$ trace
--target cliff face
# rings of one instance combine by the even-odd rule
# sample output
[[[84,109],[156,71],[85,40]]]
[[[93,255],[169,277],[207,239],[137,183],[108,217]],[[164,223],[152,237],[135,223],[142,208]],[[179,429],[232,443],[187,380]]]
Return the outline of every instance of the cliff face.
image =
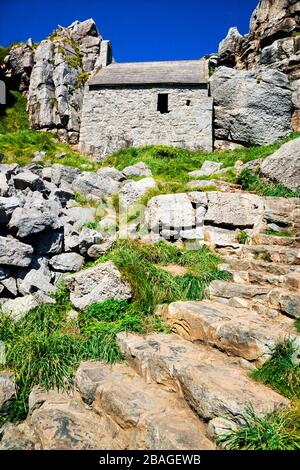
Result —
[[[93,20],[88,20],[82,23],[76,22],[67,28],[60,28],[38,46],[34,58],[34,65],[31,75],[28,96],[28,107],[30,123],[33,129],[57,130],[61,139],[73,143],[77,143],[80,126],[80,114],[82,103],[84,84],[94,67],[99,56],[102,39]]]
[[[77,143],[80,129],[80,116],[82,104],[84,84],[95,67],[101,66],[101,48],[102,42],[105,50],[107,49],[107,42],[102,40],[95,23],[91,18],[83,22],[75,22],[67,28],[60,27],[36,47],[30,43],[13,47],[5,61],[5,70],[6,76],[10,77],[13,85],[28,96],[28,108],[30,124],[33,129],[51,130],[56,131],[61,139],[70,143]]]
[[[292,120],[293,129],[298,132],[300,131],[300,18],[300,0],[261,0],[252,15],[250,22],[250,30],[247,35],[241,36],[236,28],[231,28],[226,38],[220,43],[218,57],[218,65],[223,65],[241,70],[255,70],[262,67],[266,67],[280,71],[287,75],[293,92],[293,102],[294,110]]]

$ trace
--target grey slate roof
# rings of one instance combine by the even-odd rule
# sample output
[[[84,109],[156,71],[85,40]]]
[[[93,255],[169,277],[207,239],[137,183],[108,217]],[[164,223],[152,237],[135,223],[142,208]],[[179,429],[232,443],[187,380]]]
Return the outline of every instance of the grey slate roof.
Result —
[[[99,70],[88,82],[88,86],[112,86],[162,84],[190,84],[199,85],[208,83],[208,72],[206,60],[194,60],[192,61],[175,61],[153,62],[119,63],[114,63]]]

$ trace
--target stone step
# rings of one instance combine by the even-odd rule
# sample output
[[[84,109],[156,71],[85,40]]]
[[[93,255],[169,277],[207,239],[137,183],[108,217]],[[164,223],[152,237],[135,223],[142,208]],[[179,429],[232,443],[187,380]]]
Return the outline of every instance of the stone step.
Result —
[[[251,239],[252,244],[257,245],[283,246],[289,247],[292,248],[299,248],[300,246],[300,237],[286,237],[273,235],[261,234],[257,234]]]
[[[212,300],[219,301],[227,303],[234,307],[238,307],[254,309],[256,312],[273,317],[276,310],[281,313],[297,319],[300,318],[300,293],[293,291],[264,285],[262,286],[254,284],[229,282],[223,281],[212,281],[208,289]]]
[[[27,419],[23,422],[19,424],[15,424],[11,423],[5,426],[0,445],[0,450],[103,450],[108,449],[119,450],[114,440],[107,434],[103,428],[103,422],[100,416],[94,412],[82,401],[80,397],[73,393],[66,393],[53,390],[45,391],[36,387],[32,391],[29,398],[29,413]]]
[[[253,260],[240,259],[233,256],[223,256],[223,261],[222,266],[221,264],[222,269],[228,270],[247,271],[260,271],[271,274],[276,275],[285,275],[296,272],[300,274],[300,265],[274,263],[270,263],[262,260],[258,260],[252,259]]]
[[[233,282],[238,283],[247,283],[254,284],[262,286],[266,286],[279,287],[289,290],[293,290],[300,293],[300,272],[294,272],[287,274],[272,274],[264,272],[247,270],[242,271],[231,269],[230,268],[226,270],[231,274]]]
[[[204,423],[196,417],[183,398],[174,393],[170,392],[155,384],[149,385],[130,367],[124,363],[111,366],[98,362],[86,362],[81,364],[76,376],[76,384],[82,394],[88,402],[93,402],[92,406],[94,411],[103,418],[105,433],[112,437],[115,444],[118,448],[136,450],[190,450],[194,449],[205,450],[216,448],[214,443],[206,437],[207,427]]]
[[[233,256],[240,259],[265,261],[271,263],[276,263],[292,265],[300,265],[300,248],[291,248],[283,246],[257,245],[240,245],[236,248],[228,247],[219,249],[218,252],[222,255],[229,256]]]
[[[263,364],[270,356],[275,344],[283,340],[289,336],[297,335],[293,320],[284,317],[282,321],[276,321],[268,320],[254,312],[246,309],[236,308],[215,302],[207,301],[182,301],[173,303],[164,306],[160,309],[160,313],[173,332],[179,335],[188,341],[205,343],[215,347],[231,355],[241,357],[258,365]]]
[[[143,337],[132,334],[118,333],[118,343],[127,360],[148,383],[157,383],[163,385],[169,390],[181,393],[194,411],[202,418],[206,420],[211,420],[217,417],[226,417],[236,422],[243,422],[243,416],[251,403],[258,416],[262,416],[267,412],[272,413],[284,406],[288,405],[289,401],[267,387],[250,379],[247,374],[239,365],[239,359],[227,356],[221,352],[202,344],[196,345],[174,334],[166,334],[158,333]]]

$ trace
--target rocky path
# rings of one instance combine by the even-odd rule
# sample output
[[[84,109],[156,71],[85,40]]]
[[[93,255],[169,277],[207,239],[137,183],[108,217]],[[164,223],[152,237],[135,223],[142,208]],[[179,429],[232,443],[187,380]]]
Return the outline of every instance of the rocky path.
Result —
[[[34,388],[30,398],[30,411],[27,420],[18,426],[8,425],[4,432],[1,444],[4,449],[20,448],[43,449],[215,449],[218,436],[242,422],[243,416],[251,403],[256,414],[262,416],[288,405],[289,401],[265,385],[256,382],[249,377],[249,371],[265,362],[270,356],[273,346],[287,337],[297,337],[293,319],[300,317],[300,250],[299,227],[293,226],[295,237],[278,237],[262,234],[253,237],[251,244],[219,249],[226,267],[232,274],[231,282],[215,281],[210,284],[210,300],[191,302],[177,302],[160,307],[160,313],[172,330],[172,334],[152,334],[145,337],[123,333],[118,334],[118,343],[126,359],[124,363],[111,366],[95,362],[82,363],[76,375],[76,392],[68,396],[55,391],[44,392]]]

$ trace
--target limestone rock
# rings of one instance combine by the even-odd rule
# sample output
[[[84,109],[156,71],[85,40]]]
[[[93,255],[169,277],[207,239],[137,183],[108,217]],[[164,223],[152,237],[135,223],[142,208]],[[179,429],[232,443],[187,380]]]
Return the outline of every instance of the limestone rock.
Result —
[[[119,187],[119,182],[113,179],[106,175],[85,172],[76,178],[72,185],[73,190],[82,194],[86,196],[95,196],[100,198],[110,196],[118,191]]]
[[[82,255],[86,255],[90,247],[99,243],[103,241],[103,235],[99,232],[95,230],[86,227],[80,232],[79,239],[79,250]]]
[[[289,335],[289,322],[283,322],[279,325],[266,320],[256,313],[242,308],[236,309],[230,306],[215,302],[205,301],[198,302],[176,302],[166,306],[163,312],[163,317],[173,331],[189,341],[195,342],[199,341],[202,343],[214,346],[228,354],[244,358],[249,361],[259,361],[259,364],[266,361],[270,356],[275,345]]]
[[[181,238],[203,238],[203,225],[204,215],[206,211],[207,198],[205,193],[194,192],[185,194],[175,194],[156,196],[149,201],[145,215],[145,222],[150,231],[157,235],[162,234],[162,231],[169,230],[179,233]],[[194,231],[198,229],[197,233]]]
[[[215,104],[215,138],[227,140],[243,144],[255,143],[261,145],[270,144],[288,135],[291,131],[292,99],[292,92],[289,87],[288,78],[282,73],[274,70],[262,69],[255,71],[243,71],[220,67],[211,78],[211,91]]]
[[[28,171],[27,172],[23,172],[13,177],[13,179],[14,185],[16,189],[23,190],[27,188],[29,188],[33,191],[42,191],[45,189],[44,184],[41,178],[35,174]]]
[[[31,75],[28,98],[28,107],[31,126],[36,129],[57,129],[60,137],[74,144],[78,141],[80,122],[80,113],[82,104],[84,83],[83,75],[92,71],[100,54],[101,38],[94,21],[91,19],[81,23],[79,22],[74,23],[67,28],[60,27],[48,38],[40,43],[36,50],[34,58],[34,64]]]
[[[13,238],[4,237],[0,237],[0,264],[3,265],[17,266],[24,267],[29,266],[32,260],[33,248],[29,245],[23,243]]]
[[[144,178],[138,181],[129,181],[124,184],[119,192],[120,206],[125,209],[128,209],[134,206],[134,204],[138,202],[150,189],[155,189],[157,185],[154,179],[150,177]]]
[[[111,298],[119,300],[129,299],[131,296],[131,291],[129,285],[121,280],[121,275],[112,262],[108,261],[109,262],[102,263],[94,267],[83,270],[78,273],[65,277],[65,286],[70,290],[70,298],[73,305],[80,310],[84,310],[88,305],[94,302],[100,302]]]
[[[152,176],[152,172],[150,168],[143,162],[139,162],[131,166],[129,166],[123,169],[122,172],[127,178],[134,177],[140,177],[144,176],[145,177]]]
[[[94,221],[95,217],[95,210],[94,208],[86,207],[71,207],[73,208],[68,208],[65,212],[67,221],[71,223],[75,231],[75,232],[79,232],[85,223],[89,222]]]
[[[85,406],[79,398],[52,390],[47,392],[38,389],[34,389],[29,397],[30,407],[30,413],[25,422],[13,427],[5,428],[1,444],[2,449],[10,450],[14,449],[25,450],[23,449],[64,450],[98,450],[110,448],[108,440],[100,417]]]
[[[246,373],[236,364],[235,360],[214,349],[209,349],[204,345],[199,344],[195,345],[173,334],[169,335],[157,334],[149,335],[145,338],[133,334],[119,333],[117,336],[120,347],[129,362],[133,364],[136,370],[150,383],[156,383],[164,385],[167,390],[178,391],[182,394],[199,416],[207,420],[217,417],[226,417],[238,423],[243,422],[243,416],[251,402],[257,416],[264,416],[266,412],[273,412],[289,404],[288,400],[264,385],[255,382],[247,377]]]
[[[4,197],[8,196],[9,188],[7,181],[7,178],[5,174],[4,173],[0,173],[0,197]]]
[[[46,294],[53,293],[55,290],[54,286],[51,283],[51,274],[49,269],[45,267],[41,267],[40,269],[33,269],[28,272],[22,281],[19,286],[19,290],[22,295],[32,294],[36,292],[42,292]]]
[[[77,253],[62,253],[57,255],[53,256],[49,262],[53,269],[57,271],[68,272],[73,272],[78,270],[83,267],[84,262],[84,258],[80,255]]]
[[[205,224],[217,226],[224,228],[252,228],[260,223],[263,215],[264,203],[262,198],[258,196],[246,193],[222,193],[211,192],[207,193],[208,201],[208,210],[205,216]]]
[[[9,223],[9,228],[13,231],[15,231],[18,237],[23,238],[42,232],[48,229],[57,230],[55,229],[60,229],[62,225],[61,222],[56,215],[52,211],[47,209],[43,212],[37,209],[33,208],[17,208],[13,213]]]
[[[205,241],[209,242],[210,246],[215,248],[216,247],[232,246],[233,247],[239,245],[236,238],[237,234],[235,231],[212,226],[204,226],[204,237]]]
[[[11,216],[15,209],[21,206],[21,202],[19,198],[15,196],[11,196],[13,197],[0,197],[0,225],[5,225],[8,223]]]
[[[18,321],[27,313],[31,310],[38,306],[39,302],[38,297],[30,294],[29,295],[6,301],[2,306],[2,310],[4,314],[11,316],[14,320]]]
[[[64,182],[68,182],[71,186],[74,180],[74,179],[78,177],[81,173],[79,169],[65,166],[60,164],[54,164],[51,168],[51,172],[49,172],[49,175],[51,180],[55,185],[59,186]]]
[[[8,405],[15,396],[16,394],[16,389],[13,375],[11,372],[1,371],[0,374],[0,415],[4,412]]]
[[[104,176],[106,176],[110,178],[119,182],[126,180],[126,175],[125,177],[124,172],[122,172],[113,167],[101,167],[97,172],[98,175],[106,177]]]
[[[274,181],[278,182],[292,190],[300,190],[300,138],[297,138],[286,143],[277,151],[273,154],[265,159],[260,166],[262,175]]]
[[[100,368],[105,368],[107,372],[103,377],[97,389],[93,409],[106,419],[107,427],[115,437],[116,441],[120,442],[121,448],[132,449],[174,450],[199,449],[213,449],[214,445],[205,435],[205,427],[194,415],[192,411],[185,406],[177,396],[154,385],[146,384],[138,374],[125,364],[117,364],[111,367],[99,364]]]
[[[6,58],[5,63],[5,74],[14,84],[21,92],[28,92],[29,85],[31,72],[34,64],[34,49],[31,45],[27,44],[20,45],[16,45],[10,48],[9,54]]]
[[[189,176],[197,178],[198,177],[206,176],[210,176],[219,172],[223,165],[223,163],[215,162],[206,160],[203,164],[201,170],[199,170],[193,171],[189,173]],[[207,184],[208,186],[210,182],[208,180]]]

